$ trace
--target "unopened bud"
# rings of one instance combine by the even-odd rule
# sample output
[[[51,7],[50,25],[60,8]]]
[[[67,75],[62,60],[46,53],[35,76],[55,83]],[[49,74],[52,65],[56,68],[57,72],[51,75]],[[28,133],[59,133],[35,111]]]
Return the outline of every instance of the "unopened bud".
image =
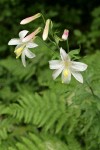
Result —
[[[49,27],[51,20],[49,19],[47,19],[43,33],[42,37],[44,41],[47,39],[49,31]]]
[[[62,37],[63,40],[67,40],[69,34],[69,30],[65,29],[63,34]]]
[[[19,23],[23,25],[28,23],[40,17],[41,15],[41,13],[38,13],[30,17],[24,19]]]
[[[35,38],[36,35],[41,31],[41,27],[38,27],[35,31],[30,34],[23,39],[22,42],[27,42],[34,38]]]

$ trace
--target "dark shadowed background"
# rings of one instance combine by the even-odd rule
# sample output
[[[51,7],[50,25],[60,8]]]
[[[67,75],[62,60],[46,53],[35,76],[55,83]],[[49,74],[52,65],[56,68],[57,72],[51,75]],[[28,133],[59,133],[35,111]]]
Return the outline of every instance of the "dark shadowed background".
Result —
[[[64,0],[52,0],[54,1],[46,0],[38,0],[38,2],[34,0],[8,0],[0,0],[0,58],[2,58],[12,54],[11,48],[7,46],[8,41],[13,37],[17,35],[20,30],[29,28],[32,29],[40,23],[36,22],[33,26],[33,24],[29,24],[28,26],[24,26],[24,27],[20,25],[19,24],[22,19],[37,13],[38,12],[42,12],[45,16],[46,18],[50,18],[55,22],[55,26],[63,32],[64,28],[68,28],[70,31],[70,42],[72,47],[77,47],[77,45],[81,44],[82,50],[81,54],[82,53],[89,53],[94,51],[99,48],[100,32],[100,1],[98,0],[91,0],[93,1],[87,0],[75,0],[77,1],[71,0],[70,1]]]

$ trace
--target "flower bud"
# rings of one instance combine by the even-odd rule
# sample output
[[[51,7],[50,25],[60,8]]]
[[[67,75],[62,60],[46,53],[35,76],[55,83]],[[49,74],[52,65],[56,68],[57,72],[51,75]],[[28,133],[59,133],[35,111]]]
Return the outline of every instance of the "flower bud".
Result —
[[[35,38],[36,35],[41,31],[41,27],[38,27],[35,31],[30,34],[23,39],[22,42],[27,42],[34,38]]]
[[[19,23],[23,25],[28,23],[40,17],[41,15],[41,13],[38,13],[33,16],[23,19],[23,20]]]
[[[62,37],[63,40],[67,40],[69,34],[69,30],[65,29],[63,34]]]
[[[43,33],[42,37],[44,41],[46,40],[48,36],[49,28],[51,20],[49,19],[47,19]]]

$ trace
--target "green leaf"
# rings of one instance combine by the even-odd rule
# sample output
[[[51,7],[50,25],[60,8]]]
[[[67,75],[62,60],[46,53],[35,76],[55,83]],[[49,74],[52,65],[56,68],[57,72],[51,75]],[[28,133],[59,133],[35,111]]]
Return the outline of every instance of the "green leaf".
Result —
[[[71,58],[74,59],[80,59],[79,52],[80,54],[80,49],[74,49],[76,50],[72,50],[68,53]]]

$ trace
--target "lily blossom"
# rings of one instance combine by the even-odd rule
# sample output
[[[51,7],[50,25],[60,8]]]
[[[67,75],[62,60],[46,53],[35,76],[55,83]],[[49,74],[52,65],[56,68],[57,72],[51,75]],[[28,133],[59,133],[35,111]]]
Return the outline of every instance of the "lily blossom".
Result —
[[[30,17],[28,17],[22,20],[22,21],[19,23],[23,25],[28,23],[40,17],[41,15],[41,13],[38,13]]]
[[[62,83],[69,83],[71,80],[71,76],[72,74],[75,78],[77,80],[81,83],[83,83],[83,78],[80,72],[85,71],[87,69],[87,65],[84,63],[73,61],[72,62],[69,56],[65,51],[64,49],[60,48],[60,52],[61,60],[53,60],[49,61],[50,69],[54,69],[55,70],[52,75],[53,77],[53,79],[55,79],[62,73],[61,79],[62,77]]]
[[[47,19],[46,22],[45,26],[42,37],[44,41],[47,39],[49,31],[49,28],[51,20],[49,19]]]
[[[62,37],[63,40],[67,40],[68,39],[69,31],[70,30],[65,29],[63,34]]]
[[[28,32],[27,30],[22,30],[24,31],[19,32],[19,38],[11,39],[8,44],[9,45],[18,45],[15,47],[15,51],[14,51],[16,55],[16,59],[17,58],[20,56],[21,56],[22,62],[24,67],[26,67],[26,63],[25,56],[27,56],[29,58],[34,58],[35,56],[35,54],[31,52],[28,48],[34,48],[38,46],[37,44],[33,42],[32,38],[30,39],[28,40],[30,41],[24,42],[23,41],[23,40]]]

